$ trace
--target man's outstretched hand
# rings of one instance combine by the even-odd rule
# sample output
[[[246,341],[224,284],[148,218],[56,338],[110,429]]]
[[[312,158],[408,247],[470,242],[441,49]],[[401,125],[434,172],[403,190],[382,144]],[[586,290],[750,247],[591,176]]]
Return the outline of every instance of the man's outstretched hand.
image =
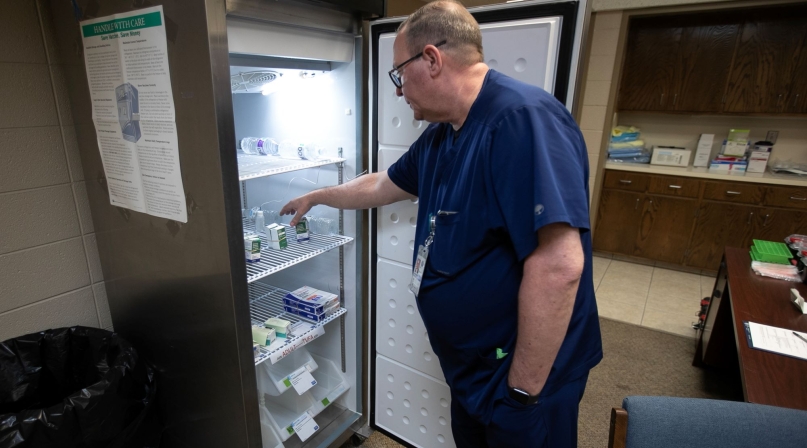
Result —
[[[295,215],[291,221],[289,226],[295,226],[301,219],[315,204],[312,204],[306,195],[303,195],[288,202],[279,212],[281,216],[294,214]]]

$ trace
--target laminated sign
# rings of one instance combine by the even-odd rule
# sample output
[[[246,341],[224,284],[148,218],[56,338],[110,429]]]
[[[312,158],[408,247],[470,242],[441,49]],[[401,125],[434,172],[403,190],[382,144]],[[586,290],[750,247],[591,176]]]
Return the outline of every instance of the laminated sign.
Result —
[[[106,177],[111,205],[187,223],[186,204],[180,168],[174,106],[167,54],[167,46],[162,5],[132,12],[113,15],[81,22],[85,62],[97,139]]]

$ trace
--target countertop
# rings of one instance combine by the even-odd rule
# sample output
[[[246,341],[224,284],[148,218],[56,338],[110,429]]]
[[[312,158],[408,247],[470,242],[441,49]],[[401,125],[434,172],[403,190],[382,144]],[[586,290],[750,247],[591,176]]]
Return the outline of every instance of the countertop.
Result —
[[[803,187],[807,187],[807,177],[801,177],[793,175],[779,174],[772,173],[768,171],[764,173],[747,173],[743,175],[737,175],[721,174],[710,172],[706,167],[677,167],[643,164],[622,163],[606,162],[605,169],[651,174],[655,174],[701,178],[705,179],[780,185]]]

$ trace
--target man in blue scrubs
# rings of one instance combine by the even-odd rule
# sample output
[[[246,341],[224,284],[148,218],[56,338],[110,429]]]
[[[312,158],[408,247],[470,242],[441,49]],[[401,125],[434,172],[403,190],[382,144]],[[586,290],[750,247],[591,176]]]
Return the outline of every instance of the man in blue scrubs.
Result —
[[[570,113],[551,94],[493,71],[484,64],[479,26],[463,6],[452,1],[437,1],[420,8],[400,26],[394,46],[394,67],[389,76],[418,119],[432,123],[405,155],[384,172],[363,176],[343,185],[313,191],[286,204],[280,214],[296,213],[292,225],[317,203],[344,209],[375,207],[418,196],[419,204],[412,290],[452,394],[452,430],[458,447],[576,447],[578,408],[590,369],[603,358],[592,277],[587,155],[582,136]]]

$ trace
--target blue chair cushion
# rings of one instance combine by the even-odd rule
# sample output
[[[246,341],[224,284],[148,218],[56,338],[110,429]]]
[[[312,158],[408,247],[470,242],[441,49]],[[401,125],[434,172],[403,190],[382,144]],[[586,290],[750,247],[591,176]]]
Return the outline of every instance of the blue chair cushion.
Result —
[[[624,399],[623,408],[628,412],[627,448],[766,448],[807,448],[807,411],[796,410],[749,403],[688,398],[631,396]]]

